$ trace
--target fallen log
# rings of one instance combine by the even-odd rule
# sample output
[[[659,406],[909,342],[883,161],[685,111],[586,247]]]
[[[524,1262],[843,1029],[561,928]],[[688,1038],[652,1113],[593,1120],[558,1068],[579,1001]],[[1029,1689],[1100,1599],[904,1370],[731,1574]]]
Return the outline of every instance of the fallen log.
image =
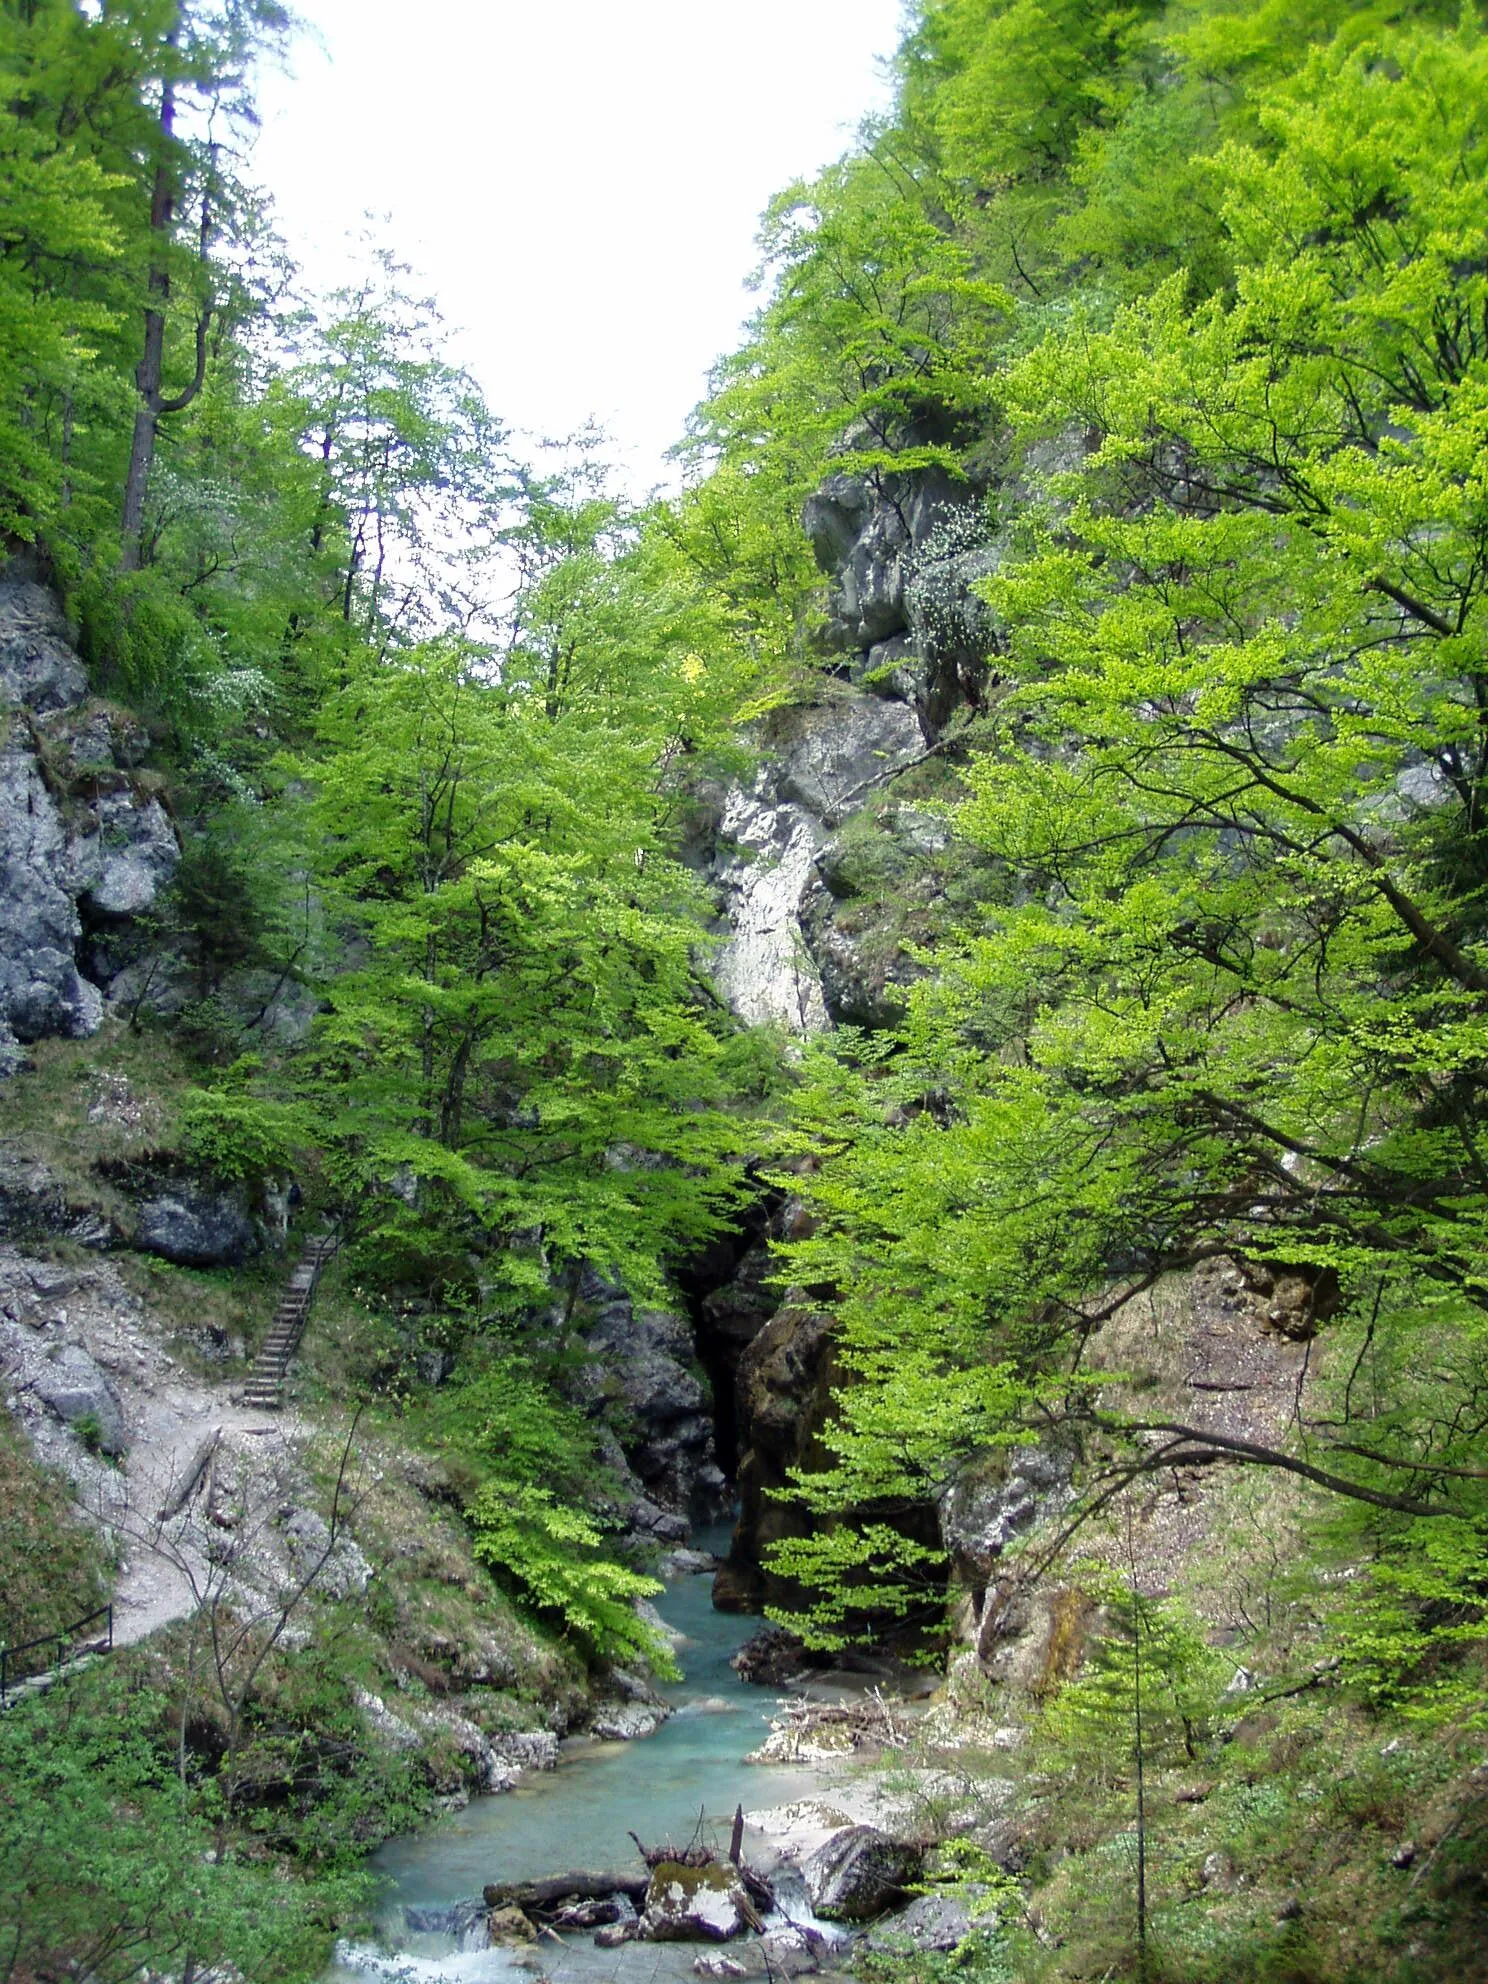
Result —
[[[200,1442],[192,1456],[177,1486],[157,1512],[156,1523],[163,1523],[171,1520],[182,1511],[192,1497],[217,1449],[223,1435],[223,1428],[219,1426]]]
[[[483,1891],[483,1899],[488,1909],[515,1907],[529,1914],[550,1914],[569,1902],[606,1899],[623,1894],[635,1904],[643,1901],[649,1885],[649,1874],[616,1871],[575,1872],[529,1881],[488,1884]]]

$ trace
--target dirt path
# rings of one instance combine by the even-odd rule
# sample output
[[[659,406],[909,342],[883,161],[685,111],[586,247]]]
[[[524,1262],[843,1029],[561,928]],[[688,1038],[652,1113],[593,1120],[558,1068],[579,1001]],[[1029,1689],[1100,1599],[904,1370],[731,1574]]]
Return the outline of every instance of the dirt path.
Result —
[[[115,1644],[130,1644],[194,1610],[197,1593],[230,1548],[243,1557],[251,1510],[270,1502],[276,1485],[297,1475],[296,1457],[310,1429],[294,1414],[241,1405],[232,1396],[235,1386],[187,1372],[166,1347],[182,1320],[159,1316],[139,1299],[107,1259],[67,1268],[13,1246],[0,1246],[0,1398],[22,1424],[41,1458],[74,1481],[79,1505],[111,1535],[119,1554],[114,1627]],[[86,1451],[65,1415],[48,1401],[61,1371],[85,1404],[92,1386],[102,1418],[115,1418],[123,1451],[117,1460]],[[180,1514],[160,1522],[205,1442],[220,1430],[209,1469]]]
[[[128,1512],[124,1552],[114,1596],[116,1645],[136,1642],[174,1619],[190,1615],[210,1576],[211,1523],[200,1506],[208,1488],[199,1488],[185,1510],[151,1537],[155,1517],[177,1491],[204,1442],[217,1432],[222,1437],[215,1457],[261,1460],[266,1471],[287,1458],[305,1429],[295,1417],[235,1405],[227,1387],[170,1386],[159,1391],[136,1422],[124,1471]]]

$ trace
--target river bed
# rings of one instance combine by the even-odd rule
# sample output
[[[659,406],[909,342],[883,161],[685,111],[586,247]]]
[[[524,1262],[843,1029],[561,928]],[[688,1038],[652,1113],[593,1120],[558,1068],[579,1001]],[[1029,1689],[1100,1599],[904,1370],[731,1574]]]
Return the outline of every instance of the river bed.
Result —
[[[706,1836],[726,1848],[733,1812],[741,1803],[747,1813],[828,1797],[831,1779],[824,1765],[767,1766],[742,1761],[763,1740],[778,1699],[774,1691],[743,1684],[728,1663],[759,1626],[758,1619],[715,1612],[707,1573],[670,1583],[656,1605],[667,1625],[684,1636],[676,1652],[683,1679],[662,1688],[675,1712],[651,1737],[625,1743],[581,1741],[565,1745],[556,1770],[529,1774],[513,1792],[479,1799],[415,1835],[387,1843],[372,1859],[371,1868],[387,1882],[378,1945],[342,1945],[333,1976],[341,1984],[352,1976],[406,1979],[409,1984],[488,1984],[540,1975],[560,1984],[605,1978],[640,1984],[654,1978],[690,1978],[695,1957],[716,1945],[632,1942],[610,1951],[596,1949],[588,1933],[571,1932],[528,1949],[456,1950],[453,1937],[406,1931],[403,1909],[444,1906],[481,1893],[485,1884],[543,1877],[572,1869],[639,1868],[630,1829],[647,1842],[685,1845],[702,1822]],[[703,1549],[727,1541],[725,1532],[697,1539]]]

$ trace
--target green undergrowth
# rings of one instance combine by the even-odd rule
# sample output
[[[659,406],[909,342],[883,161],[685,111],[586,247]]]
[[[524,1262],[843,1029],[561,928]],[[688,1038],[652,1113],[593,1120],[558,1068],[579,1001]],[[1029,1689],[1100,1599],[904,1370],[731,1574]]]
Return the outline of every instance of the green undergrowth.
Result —
[[[181,1100],[192,1079],[192,1064],[168,1034],[154,1029],[135,1030],[109,1017],[97,1033],[84,1040],[43,1040],[28,1046],[26,1067],[5,1084],[5,1152],[42,1162],[74,1203],[94,1206],[107,1215],[127,1215],[128,1197],[106,1175],[111,1168],[140,1162],[173,1149]]]
[[[145,1255],[119,1252],[111,1257],[124,1282],[171,1327],[169,1349],[197,1376],[225,1383],[243,1375],[268,1328],[298,1250],[293,1237],[283,1253],[263,1253],[234,1268],[191,1269]]]
[[[110,1585],[108,1555],[97,1534],[78,1517],[65,1480],[37,1462],[25,1437],[8,1413],[0,1413],[0,1642],[15,1646],[68,1626],[107,1601]]]
[[[1482,1741],[1384,1723],[1314,1697],[1254,1710],[1239,1721],[1232,1742],[1180,1769],[1158,1772],[1149,1788],[1147,1853],[1150,1979],[1186,1984],[1423,1984],[1488,1976],[1488,1955],[1482,1947],[1483,1857],[1488,1831],[1481,1778]],[[1133,1955],[1133,1889],[1136,1842],[1130,1773],[1112,1782],[1027,1787],[1032,1904],[1043,1932],[1058,1944],[1028,1974],[1048,1980],[1142,1975]]]
[[[1372,1715],[1325,1679],[1295,1692],[1221,1694],[1215,1721],[1186,1748],[1181,1736],[1164,1751],[1160,1683],[1152,1687],[1143,1776],[1147,1950],[1139,1947],[1137,1785],[1133,1748],[1112,1736],[1071,1747],[1071,1699],[1089,1684],[1083,1681],[1029,1708],[1029,1735],[1013,1753],[993,1747],[919,1758],[936,1765],[933,1789],[916,1813],[921,1830],[955,1842],[931,1858],[936,1883],[967,1894],[978,1928],[952,1957],[881,1953],[857,1966],[868,1984],[1098,1984],[1444,1984],[1471,1984],[1488,1976],[1481,1922],[1488,1897],[1488,1758],[1481,1732]]]
[[[323,1971],[336,1932],[363,1919],[371,1889],[333,1835],[312,1879],[261,1836],[225,1834],[213,1802],[211,1777],[201,1777],[192,1751],[182,1749],[175,1706],[120,1657],[0,1717],[0,1918],[6,1922],[7,1976],[20,1979],[83,1974],[99,1984],[132,1984],[141,1975],[190,1975],[197,1951],[209,1946],[215,1964],[266,1984],[293,1984]]]

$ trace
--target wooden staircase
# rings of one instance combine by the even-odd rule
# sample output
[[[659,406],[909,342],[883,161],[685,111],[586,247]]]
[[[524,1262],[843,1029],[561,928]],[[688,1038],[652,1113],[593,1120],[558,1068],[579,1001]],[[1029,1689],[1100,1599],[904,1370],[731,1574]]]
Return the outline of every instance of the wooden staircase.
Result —
[[[269,1330],[258,1351],[253,1368],[242,1395],[242,1403],[255,1409],[278,1410],[282,1406],[284,1381],[304,1332],[321,1272],[340,1244],[334,1235],[323,1235],[309,1241],[283,1292]]]

